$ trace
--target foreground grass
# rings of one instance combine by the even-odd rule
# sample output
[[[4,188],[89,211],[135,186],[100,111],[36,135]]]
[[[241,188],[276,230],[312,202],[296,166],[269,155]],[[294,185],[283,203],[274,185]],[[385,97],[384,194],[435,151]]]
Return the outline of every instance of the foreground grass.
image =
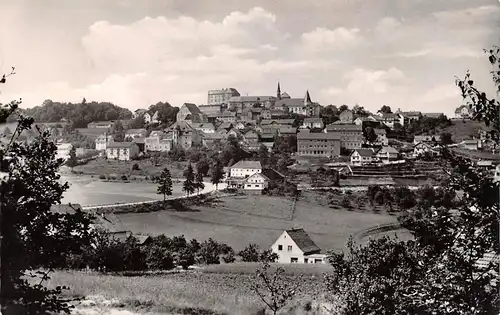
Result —
[[[134,311],[147,312],[159,312],[165,314],[179,313],[186,314],[234,314],[249,315],[254,314],[263,308],[263,304],[250,289],[250,275],[241,275],[231,274],[187,272],[165,275],[129,277],[98,274],[73,271],[71,272],[58,271],[53,274],[49,286],[65,285],[71,288],[65,295],[76,297],[100,297],[116,301],[114,306]],[[309,303],[321,294],[322,287],[319,278],[307,277],[303,283],[302,288],[305,293],[292,302],[283,314],[317,314],[313,312],[306,312],[302,306]]]

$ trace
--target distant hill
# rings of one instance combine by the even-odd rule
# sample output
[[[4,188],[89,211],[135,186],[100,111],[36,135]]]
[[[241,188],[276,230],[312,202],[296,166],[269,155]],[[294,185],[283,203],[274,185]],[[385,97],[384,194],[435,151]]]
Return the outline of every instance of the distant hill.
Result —
[[[51,100],[44,101],[42,105],[26,109],[21,109],[21,113],[33,118],[37,122],[59,122],[62,120],[66,120],[72,124],[73,128],[85,128],[87,124],[93,121],[123,120],[127,119],[131,119],[132,115],[131,111],[108,102],[86,102],[85,99],[80,103],[68,103],[54,102]]]
[[[488,127],[483,122],[471,120],[452,120],[452,125],[449,126],[440,131],[443,132],[449,132],[452,136],[453,141],[460,142],[465,139],[470,139],[473,135],[477,137],[479,130],[489,131],[492,129]]]

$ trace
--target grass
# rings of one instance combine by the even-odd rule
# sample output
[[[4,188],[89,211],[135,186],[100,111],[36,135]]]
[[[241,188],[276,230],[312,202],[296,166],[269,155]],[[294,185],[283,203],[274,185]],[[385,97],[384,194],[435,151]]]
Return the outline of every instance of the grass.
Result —
[[[254,274],[260,263],[238,262],[234,263],[228,264],[211,265],[203,267],[200,271],[204,273],[224,274],[241,275],[249,275]],[[285,274],[291,276],[297,276],[302,275],[314,277],[319,277],[331,271],[331,266],[327,264],[283,264],[278,266],[285,268]],[[273,272],[276,269],[278,265],[272,265],[269,271]]]
[[[474,151],[468,150],[461,148],[453,148],[453,151],[461,155],[464,155],[471,158],[479,159],[496,160],[500,160],[500,155],[498,154],[493,154],[492,152],[482,151]]]
[[[65,292],[66,296],[79,297],[86,297],[90,299],[102,298],[115,301],[113,307],[118,308],[124,308],[142,312],[147,311],[171,314],[232,314],[251,315],[255,313],[264,306],[250,288],[251,275],[245,275],[186,272],[163,275],[131,277],[106,275],[95,273],[57,271],[52,276],[48,286],[54,287],[58,285],[67,286],[71,289]],[[305,277],[301,285],[303,294],[291,303],[291,307],[286,310],[281,314],[318,314],[304,311],[296,305],[303,305],[321,294],[323,290],[320,278],[310,277]],[[191,312],[185,311],[191,308]]]
[[[237,251],[241,250],[250,243],[255,243],[261,248],[268,248],[284,230],[297,227],[304,228],[319,247],[326,251],[330,249],[337,250],[343,249],[347,238],[358,231],[380,224],[394,222],[397,218],[383,213],[378,214],[366,212],[362,213],[341,208],[333,209],[323,205],[317,205],[305,200],[299,200],[296,205],[294,219],[290,220],[292,200],[280,197],[258,196],[234,196],[221,198],[215,205],[207,205],[192,207],[199,212],[182,212],[162,211],[151,213],[130,213],[117,215],[123,227],[136,233],[155,235],[164,234],[169,237],[183,235],[188,239],[194,238],[202,241],[210,238],[228,244]]]
[[[97,158],[97,159],[90,161],[86,164],[74,167],[74,171],[77,173],[92,175],[113,175],[117,176],[126,175],[127,177],[132,176],[148,176],[159,175],[164,168],[168,167],[171,173],[172,177],[182,177],[182,174],[188,162],[180,162],[168,163],[168,161],[160,161],[159,165],[155,166],[150,159],[146,159],[127,161],[120,161],[108,160],[104,158]],[[133,164],[138,164],[139,170],[132,171]]]
[[[461,120],[452,120],[452,125],[447,127],[439,132],[449,132],[452,136],[452,140],[456,142],[460,142],[465,139],[470,139],[472,134],[477,134],[478,130],[483,130],[487,131],[491,128],[486,127],[484,123],[479,121],[467,120],[463,121]]]

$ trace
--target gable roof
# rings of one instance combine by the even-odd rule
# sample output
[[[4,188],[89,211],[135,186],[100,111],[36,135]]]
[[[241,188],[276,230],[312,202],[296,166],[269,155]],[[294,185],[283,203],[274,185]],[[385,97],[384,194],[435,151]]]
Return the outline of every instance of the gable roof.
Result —
[[[83,210],[81,205],[79,204],[55,204],[50,207],[50,210],[55,213],[64,214],[72,214],[76,213],[76,210]]]
[[[288,125],[292,125],[295,121],[295,119],[291,118],[293,119],[264,119],[261,121],[261,125],[269,125],[273,123],[273,122],[277,124]]]
[[[390,146],[384,146],[384,148],[383,146],[379,152],[383,151],[389,153],[397,154],[400,152],[394,148]]]
[[[254,177],[258,177],[259,176],[266,180],[267,181],[271,180],[265,175],[261,173],[255,173],[253,174],[246,179],[246,182],[248,182],[250,178]]]
[[[125,132],[126,136],[128,134],[146,134],[147,132],[147,130],[143,128],[139,128],[141,129],[130,129]]]
[[[355,149],[351,154],[351,155],[355,153],[353,152],[357,152],[360,156],[367,157],[371,157],[375,155],[375,153],[372,149],[362,148],[357,148],[359,149]]]
[[[339,135],[335,133],[329,133],[319,132],[317,133],[309,132],[306,130],[301,130],[297,135],[297,139],[300,140],[340,140],[340,135]]]
[[[242,160],[238,162],[230,167],[231,169],[234,168],[253,169],[262,169],[262,167],[260,161],[252,161],[246,160]]]
[[[463,108],[468,108],[466,109],[470,110],[469,106],[465,105],[463,105],[459,106],[458,108],[456,108],[455,112],[456,114],[461,113],[461,112]]]
[[[333,131],[358,131],[362,132],[362,127],[361,125],[351,124],[330,124],[326,126],[326,129],[328,132]]]
[[[343,111],[342,111],[339,116],[344,116],[348,114],[353,115],[353,112],[351,110],[347,109]]]
[[[115,148],[130,148],[134,145],[137,145],[133,142],[110,142],[107,147],[108,148],[110,149]]]
[[[193,114],[202,114],[202,112],[200,110],[195,104],[191,103],[184,103],[183,106],[187,107],[189,111]]]
[[[305,254],[316,253],[321,251],[321,250],[304,230],[305,229],[289,229],[291,230],[286,230],[286,232],[295,243],[303,252]]]
[[[303,122],[304,124],[307,123],[317,123],[317,122],[321,123],[323,122],[321,118],[317,117],[306,117]]]

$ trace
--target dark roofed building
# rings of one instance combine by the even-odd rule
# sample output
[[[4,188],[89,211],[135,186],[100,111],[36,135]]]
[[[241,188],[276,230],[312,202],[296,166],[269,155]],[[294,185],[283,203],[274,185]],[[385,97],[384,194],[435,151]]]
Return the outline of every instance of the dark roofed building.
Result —
[[[341,140],[339,135],[332,133],[313,133],[306,131],[302,131],[297,134],[297,155],[302,156],[335,157],[340,155]]]
[[[177,122],[183,121],[199,123],[203,122],[207,122],[207,118],[194,103],[184,103],[177,114]]]

